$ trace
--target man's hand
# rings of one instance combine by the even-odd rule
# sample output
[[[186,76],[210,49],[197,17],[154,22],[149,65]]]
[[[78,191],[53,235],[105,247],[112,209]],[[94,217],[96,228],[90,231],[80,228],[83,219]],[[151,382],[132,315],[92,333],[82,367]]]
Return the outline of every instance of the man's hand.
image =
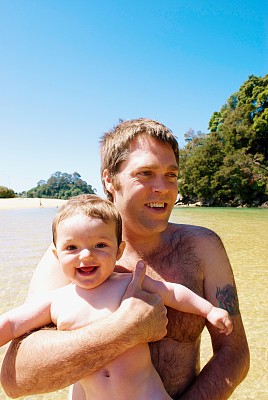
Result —
[[[133,318],[134,328],[136,328],[136,334],[140,343],[145,342],[151,342],[160,340],[165,336],[167,332],[166,328],[168,321],[166,314],[167,314],[166,308],[163,304],[162,298],[158,295],[149,293],[143,290],[142,287],[143,280],[146,272],[146,268],[143,261],[139,260],[133,273],[133,278],[126,291],[121,304],[120,308],[127,308],[128,312],[128,318]]]

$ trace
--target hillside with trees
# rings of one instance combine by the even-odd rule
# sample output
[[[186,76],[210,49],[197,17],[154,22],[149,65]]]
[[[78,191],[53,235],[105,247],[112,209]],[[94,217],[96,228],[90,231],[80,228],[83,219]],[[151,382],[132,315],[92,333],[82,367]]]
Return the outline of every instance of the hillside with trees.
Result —
[[[16,196],[14,191],[13,190],[8,188],[4,186],[0,186],[0,198],[14,198]]]
[[[214,113],[209,122],[210,133],[204,134],[200,132],[195,133],[191,128],[185,135],[186,145],[180,152],[180,167],[179,190],[184,202],[199,202],[212,206],[222,206],[226,205],[233,206],[245,205],[250,206],[258,206],[268,201],[268,76],[258,77],[252,75],[242,85],[236,93],[232,94],[220,110]]]
[[[27,191],[27,195],[25,191],[25,195],[30,198],[45,198],[66,199],[81,194],[94,194],[97,189],[93,189],[91,185],[88,185],[86,181],[82,180],[80,174],[76,172],[72,174],[64,173],[58,171],[51,175],[51,177],[46,181],[41,179],[37,184],[37,186]]]

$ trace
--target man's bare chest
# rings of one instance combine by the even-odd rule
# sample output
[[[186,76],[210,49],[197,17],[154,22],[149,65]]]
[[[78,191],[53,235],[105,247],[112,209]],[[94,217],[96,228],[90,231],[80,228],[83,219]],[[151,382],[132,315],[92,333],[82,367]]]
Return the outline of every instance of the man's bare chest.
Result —
[[[184,313],[167,307],[168,324],[167,329],[167,337],[179,342],[191,342],[197,340],[204,327],[205,321],[202,317],[192,314]],[[203,286],[202,273],[201,269],[196,266],[186,269],[184,265],[180,265],[179,260],[177,265],[170,267],[162,268],[158,267],[158,271],[147,266],[147,274],[151,277],[159,280],[182,284],[201,296],[203,296]]]

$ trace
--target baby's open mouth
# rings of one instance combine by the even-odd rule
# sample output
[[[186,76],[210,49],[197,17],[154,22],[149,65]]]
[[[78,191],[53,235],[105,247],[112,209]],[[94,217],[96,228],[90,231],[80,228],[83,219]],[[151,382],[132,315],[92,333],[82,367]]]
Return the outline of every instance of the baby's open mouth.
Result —
[[[78,272],[83,275],[89,275],[94,273],[94,271],[95,273],[98,267],[96,266],[91,266],[89,267],[84,267],[78,268]]]

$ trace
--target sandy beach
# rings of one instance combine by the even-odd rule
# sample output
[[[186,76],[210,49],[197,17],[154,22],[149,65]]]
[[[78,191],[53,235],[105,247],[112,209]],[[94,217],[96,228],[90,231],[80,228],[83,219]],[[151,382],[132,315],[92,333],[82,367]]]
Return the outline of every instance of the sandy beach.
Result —
[[[0,198],[0,210],[15,209],[36,208],[51,208],[60,207],[67,201],[65,200],[58,199],[36,198],[15,198],[5,199]]]

